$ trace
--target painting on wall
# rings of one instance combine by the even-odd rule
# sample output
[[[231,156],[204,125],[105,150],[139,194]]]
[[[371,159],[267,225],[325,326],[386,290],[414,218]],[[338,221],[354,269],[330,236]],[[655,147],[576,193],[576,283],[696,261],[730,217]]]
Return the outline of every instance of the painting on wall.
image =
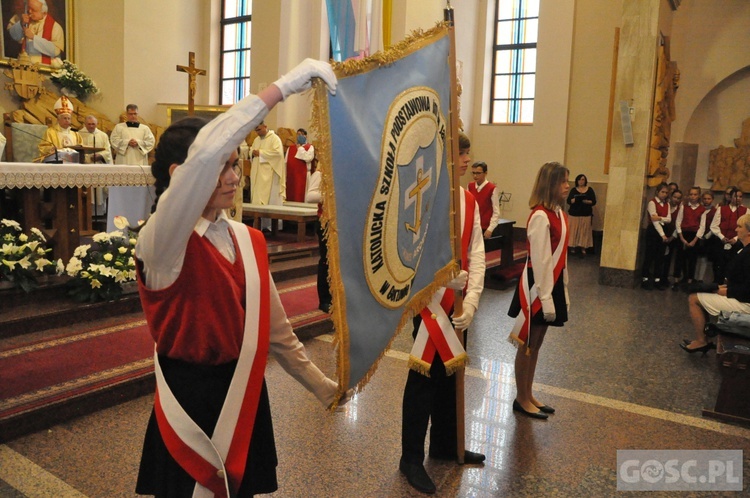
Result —
[[[3,35],[0,39],[2,43],[0,55],[0,64],[9,65],[11,60],[18,58],[23,50],[27,53],[32,63],[38,63],[42,70],[51,71],[57,64],[66,59],[73,61],[73,8],[74,0],[0,0],[0,12],[2,19]]]
[[[205,119],[209,121],[228,110],[231,106],[208,106],[194,105],[194,115]],[[167,125],[188,116],[188,106],[186,105],[175,104],[167,106]]]

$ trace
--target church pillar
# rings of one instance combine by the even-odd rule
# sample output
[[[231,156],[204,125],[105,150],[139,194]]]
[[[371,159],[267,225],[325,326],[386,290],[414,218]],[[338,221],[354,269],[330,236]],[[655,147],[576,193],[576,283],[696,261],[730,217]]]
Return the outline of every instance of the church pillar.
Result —
[[[615,117],[612,129],[609,186],[607,195],[599,278],[600,284],[627,287],[631,287],[635,284],[638,273],[638,251],[641,222],[647,193],[645,179],[647,172],[657,52],[659,41],[658,25],[660,9],[660,0],[623,0],[623,11],[615,92]],[[632,145],[625,145],[619,111],[621,100],[635,108],[632,124]]]

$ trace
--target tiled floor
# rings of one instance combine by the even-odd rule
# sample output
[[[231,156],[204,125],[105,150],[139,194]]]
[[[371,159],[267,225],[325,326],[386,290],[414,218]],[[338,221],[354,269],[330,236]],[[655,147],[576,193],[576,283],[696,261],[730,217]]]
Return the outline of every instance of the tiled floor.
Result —
[[[701,418],[701,408],[713,406],[720,379],[714,351],[706,357],[684,354],[677,343],[691,334],[685,293],[599,287],[596,260],[571,260],[571,319],[564,329],[551,329],[540,355],[536,387],[537,397],[558,410],[547,422],[518,417],[510,408],[515,395],[512,361],[516,350],[505,341],[512,322],[505,314],[513,291],[486,290],[469,339],[471,365],[466,374],[466,422],[467,448],[487,454],[485,466],[461,467],[451,463],[427,461],[426,467],[438,487],[437,496],[485,497],[496,496],[615,496],[617,449],[745,449],[744,482],[748,490],[750,430]],[[399,335],[369,385],[346,406],[330,415],[271,360],[267,373],[280,463],[278,470],[280,487],[274,497],[388,497],[417,496],[397,470],[400,453],[400,409],[411,337]],[[11,442],[0,447],[0,497],[42,496],[132,497],[141,441],[152,400],[146,397]],[[332,377],[335,367],[330,335],[306,342],[310,357]]]

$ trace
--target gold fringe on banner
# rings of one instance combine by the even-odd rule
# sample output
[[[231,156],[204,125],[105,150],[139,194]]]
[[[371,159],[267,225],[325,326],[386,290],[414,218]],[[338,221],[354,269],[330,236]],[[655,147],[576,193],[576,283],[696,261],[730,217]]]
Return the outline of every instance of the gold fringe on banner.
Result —
[[[346,393],[350,378],[350,366],[349,361],[350,337],[346,311],[346,298],[341,272],[334,186],[333,180],[329,109],[327,88],[322,80],[316,79],[313,83],[313,100],[311,108],[311,130],[317,141],[316,150],[321,178],[322,213],[320,220],[328,249],[329,269],[328,279],[333,303],[331,313],[335,334],[334,343],[337,355],[338,399]],[[382,66],[389,65],[449,34],[448,23],[441,22],[427,31],[416,30],[398,44],[364,59],[331,64],[338,78],[342,78],[364,73]],[[432,283],[413,296],[405,309],[389,343],[356,387],[358,393],[367,384],[396,336],[415,315],[428,305],[434,293],[457,275],[459,270],[454,253],[452,260],[437,272]],[[448,157],[448,171],[452,180],[453,175],[452,158]],[[451,233],[454,234],[453,219],[451,215]],[[334,410],[339,402],[334,402],[330,409]]]

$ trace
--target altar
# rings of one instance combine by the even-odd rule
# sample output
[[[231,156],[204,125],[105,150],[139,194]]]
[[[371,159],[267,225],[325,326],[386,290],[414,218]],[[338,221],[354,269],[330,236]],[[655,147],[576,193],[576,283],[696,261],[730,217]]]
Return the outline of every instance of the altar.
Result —
[[[45,235],[56,259],[61,257],[65,262],[69,259],[80,242],[81,231],[86,222],[82,219],[81,212],[88,212],[80,203],[78,188],[86,187],[141,187],[153,185],[154,179],[148,166],[132,165],[86,164],[64,163],[66,164],[12,163],[0,162],[0,188],[21,189],[21,224],[25,231],[33,227],[39,228]],[[129,205],[129,189],[110,189],[110,205]],[[50,194],[42,197],[42,189],[49,190]],[[132,224],[138,219],[129,219]]]

